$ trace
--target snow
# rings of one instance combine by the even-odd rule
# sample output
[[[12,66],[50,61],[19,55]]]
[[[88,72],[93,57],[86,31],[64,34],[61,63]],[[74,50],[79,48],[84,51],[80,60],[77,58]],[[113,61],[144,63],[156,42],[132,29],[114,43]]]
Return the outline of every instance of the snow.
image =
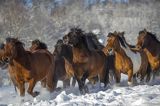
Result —
[[[102,88],[97,84],[93,86],[88,84],[89,89],[90,93],[83,95],[80,94],[77,86],[75,87],[70,87],[65,89],[57,90],[53,93],[49,93],[45,88],[41,88],[40,83],[36,84],[35,90],[40,91],[40,95],[35,98],[32,97],[26,93],[26,97],[21,97],[14,91],[14,87],[9,85],[3,85],[0,89],[0,105],[17,106],[56,106],[54,105],[61,106],[84,106],[82,105],[93,106],[91,105],[99,106],[99,105],[103,106],[107,105],[108,106],[129,106],[127,105],[134,106],[141,106],[160,105],[160,78],[156,78],[156,80],[151,82],[150,83],[150,84],[132,86],[127,86],[127,77],[126,75],[122,75],[122,79],[119,87],[113,84],[115,82],[113,82],[106,88]],[[58,86],[61,87],[63,83],[59,82],[58,81]]]

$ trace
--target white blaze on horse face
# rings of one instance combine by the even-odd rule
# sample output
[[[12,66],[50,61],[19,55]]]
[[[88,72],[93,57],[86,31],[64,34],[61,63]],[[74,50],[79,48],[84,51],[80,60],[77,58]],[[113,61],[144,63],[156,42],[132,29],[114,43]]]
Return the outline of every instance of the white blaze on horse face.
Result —
[[[133,53],[135,52],[131,51],[129,47],[125,44],[126,46],[126,48],[121,45],[121,46],[127,55],[131,60],[133,64],[133,74],[137,73],[139,71],[141,64],[141,58],[140,53],[136,52],[138,53]],[[120,42],[120,44],[121,44],[121,43]]]

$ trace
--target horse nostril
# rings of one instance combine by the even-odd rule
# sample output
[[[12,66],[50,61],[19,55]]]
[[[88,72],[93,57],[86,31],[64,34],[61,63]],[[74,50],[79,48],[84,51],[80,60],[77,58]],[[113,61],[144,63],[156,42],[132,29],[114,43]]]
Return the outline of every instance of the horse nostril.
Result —
[[[7,56],[6,58],[2,58],[2,59],[5,63],[9,63],[10,60]]]
[[[113,49],[108,49],[108,52],[111,52],[112,50]]]
[[[140,47],[138,44],[137,49],[141,49],[141,45]]]

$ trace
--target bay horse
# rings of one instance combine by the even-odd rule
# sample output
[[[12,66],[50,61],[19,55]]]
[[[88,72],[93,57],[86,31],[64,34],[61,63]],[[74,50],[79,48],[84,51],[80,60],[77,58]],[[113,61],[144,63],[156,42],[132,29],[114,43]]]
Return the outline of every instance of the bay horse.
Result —
[[[135,53],[139,53],[141,57],[141,65],[137,74],[137,76],[140,76],[140,81],[143,81],[145,76],[148,76],[146,77],[146,81],[147,83],[150,79],[151,71],[152,71],[148,60],[147,56],[144,51],[145,50],[138,50],[140,51],[134,50],[135,46],[136,45],[132,45],[127,42],[124,36],[124,33],[126,32],[118,32],[118,35],[121,37],[127,48],[128,49],[131,51]]]
[[[48,48],[46,44],[38,39],[34,39],[36,40],[33,40],[31,44],[32,44],[30,48],[28,49],[32,52],[35,52],[36,50],[45,49],[43,50],[48,50]],[[46,79],[42,79],[44,80],[41,80],[41,85],[44,87],[46,87]]]
[[[139,36],[137,38],[137,42],[135,50],[143,50],[146,54],[149,62],[151,66],[151,68],[155,73],[158,72],[159,68],[160,70],[160,42],[157,38],[156,35],[150,32],[149,32],[145,29],[141,31],[139,31]]]
[[[3,57],[7,62],[8,60],[8,64],[12,71],[12,72],[9,71],[10,76],[13,78],[20,92],[20,96],[24,96],[25,94],[25,83],[29,83],[29,86],[27,91],[30,95],[34,97],[38,95],[40,93],[36,91],[34,92],[33,93],[33,89],[37,82],[38,81],[40,81],[46,78],[47,89],[51,92],[53,91],[55,87],[53,82],[54,66],[53,57],[51,53],[49,51],[45,50],[38,50],[35,52],[26,51],[24,48],[24,44],[22,42],[15,38],[9,38],[11,37],[7,38],[6,39],[6,43],[4,47],[4,53]]]
[[[141,57],[139,53],[135,53],[129,49],[128,48],[128,47],[123,40],[116,31],[113,33],[109,33],[108,36],[107,44],[105,48],[103,49],[104,53],[106,53],[107,56],[110,52],[114,52],[115,56],[115,61],[114,66],[115,64],[115,69],[116,83],[120,83],[121,75],[121,73],[127,74],[128,76],[128,85],[132,85],[132,79],[133,75],[137,73],[139,71],[141,63],[142,63],[141,61]],[[134,76],[134,80],[135,78],[137,76]]]
[[[64,43],[63,40],[59,39],[57,42],[56,46],[55,44],[55,49],[53,53],[53,54],[55,58],[55,72],[54,76],[55,75],[54,79],[57,84],[58,79],[59,80],[62,80],[63,82],[63,87],[66,88],[66,87],[70,86],[70,79],[73,78],[72,82],[72,86],[74,87],[76,82],[76,80],[74,76],[73,69],[72,65],[69,63],[72,63],[73,59],[72,47],[69,45]],[[88,80],[93,84],[96,84],[94,83],[98,80],[96,78],[92,78]]]
[[[56,46],[55,44],[55,49],[53,53],[55,61],[55,70],[54,68],[55,72],[54,77],[54,81],[57,85],[58,80],[62,80],[63,82],[63,87],[65,88],[70,86],[70,80],[72,76],[73,75],[68,73],[71,71],[67,71],[65,67],[65,62],[64,58],[68,60],[66,61],[72,62],[73,54],[72,55],[72,50],[71,46],[63,43],[63,40],[59,39],[57,42]]]
[[[87,86],[85,86],[85,80],[91,78],[98,76],[101,82],[102,82],[106,85],[108,83],[109,77],[109,72],[107,66],[106,68],[107,63],[105,54],[101,51],[90,51],[87,45],[85,37],[83,31],[74,29],[71,29],[71,30],[68,34],[64,36],[66,42],[67,42],[72,45],[73,59],[73,63],[71,64],[73,68],[74,77],[75,77],[78,83],[80,92],[82,94],[84,94],[89,91],[88,90]]]

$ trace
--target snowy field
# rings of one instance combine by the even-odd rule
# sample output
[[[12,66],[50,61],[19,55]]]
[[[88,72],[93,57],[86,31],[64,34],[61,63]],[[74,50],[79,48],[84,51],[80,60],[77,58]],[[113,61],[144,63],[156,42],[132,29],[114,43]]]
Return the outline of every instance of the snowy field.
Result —
[[[147,85],[139,85],[131,87],[127,87],[127,76],[123,75],[122,74],[122,79],[120,85],[121,86],[118,86],[111,84],[111,86],[104,89],[99,87],[99,84],[93,86],[89,85],[88,85],[90,93],[85,95],[80,94],[77,85],[74,89],[73,87],[67,88],[63,90],[56,91],[51,94],[44,88],[41,88],[40,83],[36,84],[35,90],[40,91],[40,95],[35,98],[32,97],[26,93],[26,97],[20,97],[15,91],[13,86],[11,86],[7,85],[7,84],[0,87],[0,106],[7,106],[5,105],[14,106],[56,106],[54,105],[63,106],[113,106],[159,106],[160,104],[160,78],[156,78],[156,81],[149,82],[151,83]],[[59,88],[60,86],[61,88],[62,84],[60,81],[58,84]],[[5,82],[7,83],[7,78]]]

